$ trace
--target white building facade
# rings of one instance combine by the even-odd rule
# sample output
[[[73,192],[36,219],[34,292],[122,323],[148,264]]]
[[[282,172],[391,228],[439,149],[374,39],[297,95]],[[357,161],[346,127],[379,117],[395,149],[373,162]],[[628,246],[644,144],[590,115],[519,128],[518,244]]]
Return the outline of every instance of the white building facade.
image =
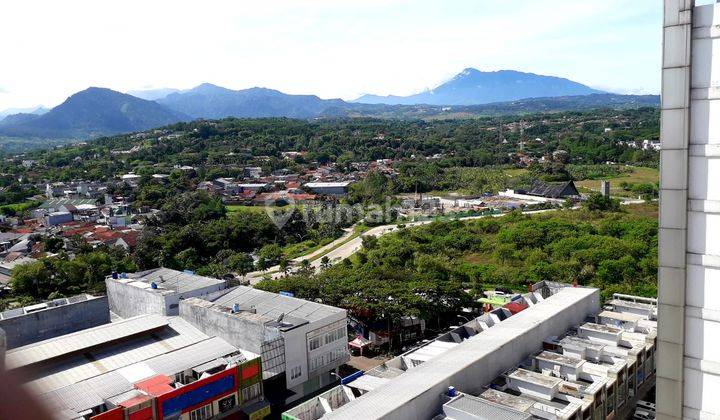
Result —
[[[658,419],[681,419],[720,418],[720,300],[716,299],[720,291],[720,169],[720,3],[696,6],[694,0],[664,0],[664,30],[661,117],[661,141],[659,261],[659,279],[657,393]]]

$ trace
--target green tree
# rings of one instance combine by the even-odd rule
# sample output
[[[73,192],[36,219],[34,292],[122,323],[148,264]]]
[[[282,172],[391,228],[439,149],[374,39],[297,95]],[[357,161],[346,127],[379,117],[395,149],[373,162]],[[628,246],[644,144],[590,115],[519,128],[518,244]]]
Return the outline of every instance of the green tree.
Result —
[[[616,212],[620,211],[620,201],[616,199],[603,195],[599,193],[592,193],[588,198],[583,204],[586,209],[593,211],[605,211]]]

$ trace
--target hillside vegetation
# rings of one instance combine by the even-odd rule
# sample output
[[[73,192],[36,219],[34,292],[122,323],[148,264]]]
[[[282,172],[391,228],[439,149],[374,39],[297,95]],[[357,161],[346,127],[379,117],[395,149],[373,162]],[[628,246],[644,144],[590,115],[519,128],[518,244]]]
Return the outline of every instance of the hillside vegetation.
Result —
[[[604,296],[617,292],[648,296],[656,296],[657,250],[657,205],[646,204],[620,212],[576,211],[568,210],[531,216],[515,213],[499,218],[486,218],[469,221],[440,221],[420,227],[406,228],[380,238],[365,238],[362,250],[351,258],[318,273],[305,272],[274,280],[266,280],[257,286],[270,291],[289,291],[302,298],[319,299],[326,303],[346,308],[354,315],[372,321],[389,317],[393,319],[406,315],[419,315],[428,320],[437,319],[457,313],[463,306],[471,306],[484,290],[499,286],[525,291],[529,283],[546,280],[600,287]]]

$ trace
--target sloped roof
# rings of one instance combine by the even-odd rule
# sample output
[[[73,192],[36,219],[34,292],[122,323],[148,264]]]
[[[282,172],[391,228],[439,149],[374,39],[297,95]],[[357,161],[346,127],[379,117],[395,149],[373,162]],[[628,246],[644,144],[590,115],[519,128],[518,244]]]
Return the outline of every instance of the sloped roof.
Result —
[[[546,182],[539,180],[534,180],[531,187],[526,194],[551,198],[559,198],[576,195],[580,194],[572,181],[553,183]]]

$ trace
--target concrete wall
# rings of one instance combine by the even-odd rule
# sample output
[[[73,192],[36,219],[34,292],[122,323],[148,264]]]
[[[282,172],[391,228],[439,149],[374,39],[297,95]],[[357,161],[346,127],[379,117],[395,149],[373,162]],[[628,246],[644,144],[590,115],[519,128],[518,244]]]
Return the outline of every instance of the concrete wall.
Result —
[[[108,303],[107,297],[102,296],[79,302],[67,304],[37,311],[7,319],[0,320],[0,328],[5,331],[7,348],[10,349],[43,340],[71,333],[79,330],[93,327],[110,322]]]
[[[220,337],[232,345],[258,354],[262,353],[262,344],[266,333],[263,325],[252,319],[254,315],[245,313],[233,314],[216,310],[211,307],[211,303],[198,298],[191,298],[180,302],[179,316],[189,322],[207,335]]]
[[[179,316],[179,303],[184,299],[212,295],[226,288],[224,282],[196,289],[183,293],[177,293],[171,289],[159,289],[143,288],[128,284],[134,281],[133,279],[118,279],[106,278],[106,288],[111,311],[124,318],[148,314],[157,314],[171,316]]]
[[[454,386],[466,393],[479,394],[482,388],[504,371],[518,364],[532,353],[541,349],[543,339],[559,335],[571,327],[579,324],[590,314],[596,314],[600,307],[598,289],[576,288],[566,288],[556,294],[449,350],[441,357],[430,360],[396,378],[387,384],[342,407],[331,414],[330,418],[355,420],[361,418],[406,419],[429,419],[439,412],[442,406],[441,395],[450,386]]]
[[[152,292],[120,282],[109,277],[106,281],[106,288],[110,310],[114,313],[123,318],[127,318],[147,314],[155,314],[166,315],[166,305],[165,298],[158,293]]]
[[[693,0],[665,0],[661,138],[662,143],[660,201],[657,385],[658,419],[720,418],[720,353],[717,349],[720,342],[720,304],[717,298],[720,287],[720,148],[720,9],[718,4],[694,7]]]
[[[260,354],[263,358],[263,365],[267,368],[266,357],[262,350],[262,344],[267,340],[275,339],[278,334],[283,337],[286,380],[286,388],[296,393],[288,402],[299,398],[335,380],[335,378],[328,377],[327,373],[347,361],[349,357],[342,358],[312,372],[309,371],[308,336],[313,331],[346,319],[346,312],[339,312],[319,321],[305,324],[287,331],[280,331],[275,328],[263,326],[267,319],[261,316],[245,312],[233,314],[228,311],[221,311],[210,302],[197,298],[180,301],[180,316],[208,335],[220,337],[234,346]],[[322,346],[311,354],[331,352],[338,348],[347,351],[347,339],[342,339]],[[299,366],[301,373],[299,377],[291,378],[290,371]]]

